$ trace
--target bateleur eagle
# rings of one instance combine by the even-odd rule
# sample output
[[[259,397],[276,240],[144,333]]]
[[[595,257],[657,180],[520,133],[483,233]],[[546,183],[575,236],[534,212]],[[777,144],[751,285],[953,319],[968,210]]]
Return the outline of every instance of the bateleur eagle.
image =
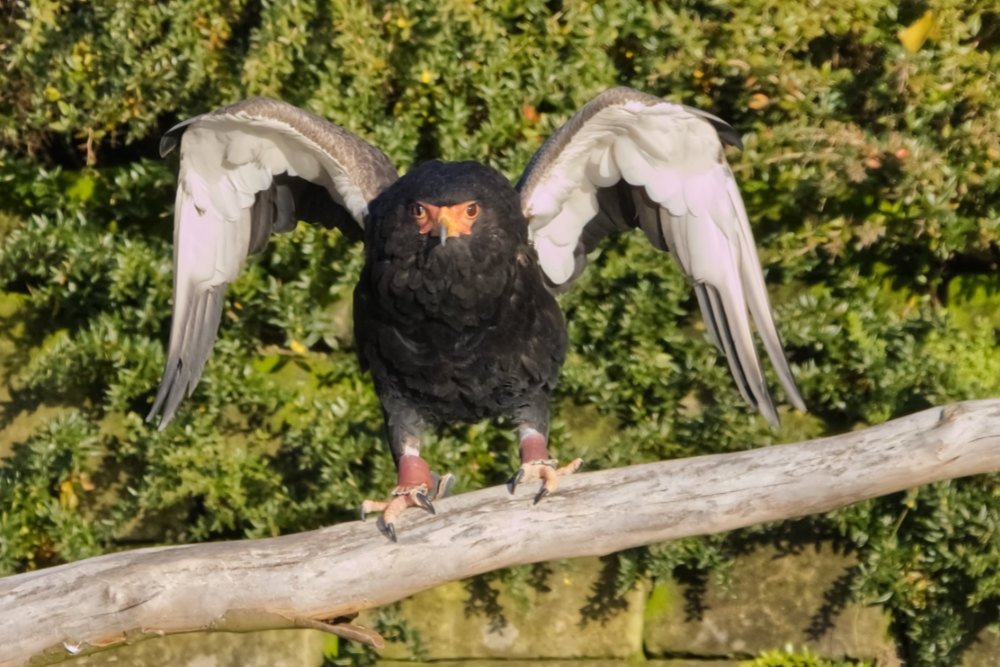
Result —
[[[417,505],[430,511],[444,484],[420,457],[421,433],[437,424],[511,416],[519,433],[522,465],[509,484],[541,479],[536,501],[557,488],[558,476],[578,470],[580,459],[560,468],[547,449],[549,401],[568,347],[565,323],[553,293],[568,288],[585,267],[587,254],[609,233],[638,227],[656,248],[670,251],[692,281],[712,342],[724,352],[741,394],[773,425],[779,420],[765,381],[751,328],[752,319],[791,404],[805,410],[776,333],[748,219],[722,145],[741,145],[732,127],[710,114],[626,88],[605,91],[583,107],[537,151],[515,188],[495,170],[474,162],[428,162],[400,176],[385,154],[355,135],[315,115],[279,101],[255,97],[186,121],[169,130],[160,144],[163,156],[180,144],[180,167],[175,209],[173,316],[166,368],[148,419],[161,415],[160,429],[170,422],[184,396],[195,389],[214,344],[226,285],[236,278],[248,256],[263,250],[272,234],[290,231],[299,219],[336,228],[365,241],[365,262],[354,296],[355,335],[361,365],[370,371],[383,411],[399,479],[389,502],[364,501],[362,512],[381,511],[380,529],[395,540],[394,521],[403,509]]]

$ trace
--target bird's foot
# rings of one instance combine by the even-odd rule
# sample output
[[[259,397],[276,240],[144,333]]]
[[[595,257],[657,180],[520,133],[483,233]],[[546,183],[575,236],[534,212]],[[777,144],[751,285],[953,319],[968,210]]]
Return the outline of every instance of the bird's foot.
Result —
[[[520,468],[511,478],[507,484],[509,491],[513,493],[518,485],[525,482],[541,479],[542,484],[533,501],[535,505],[546,496],[554,492],[558,487],[559,477],[575,473],[582,467],[582,459],[578,457],[565,466],[560,467],[557,460],[549,457],[546,440],[540,433],[532,432],[522,438],[520,448],[522,464]]]
[[[397,486],[391,491],[392,499],[388,501],[365,500],[361,507],[361,517],[363,521],[370,512],[382,512],[377,524],[382,533],[395,542],[396,536],[394,525],[395,519],[408,507],[419,507],[433,514],[437,514],[432,501],[448,495],[454,480],[451,474],[440,476],[430,471],[426,462],[417,455],[405,455],[399,460]]]

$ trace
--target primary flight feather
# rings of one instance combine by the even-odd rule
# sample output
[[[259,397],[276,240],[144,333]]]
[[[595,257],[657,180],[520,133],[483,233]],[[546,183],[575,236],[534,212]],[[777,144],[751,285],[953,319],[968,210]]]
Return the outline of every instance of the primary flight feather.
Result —
[[[394,522],[402,510],[415,505],[433,511],[433,501],[445,485],[420,456],[421,434],[439,424],[508,415],[517,426],[522,464],[510,483],[541,479],[536,501],[556,489],[559,477],[579,469],[579,459],[561,467],[547,452],[549,401],[568,347],[564,319],[553,294],[569,287],[585,268],[587,255],[607,234],[639,227],[654,247],[670,251],[693,282],[711,340],[724,352],[741,393],[773,425],[779,419],[765,381],[752,331],[755,326],[791,404],[805,410],[776,331],[747,216],[722,145],[741,145],[734,130],[715,116],[626,88],[614,88],[591,100],[539,149],[514,188],[497,171],[477,163],[428,162],[400,177],[384,153],[339,126],[282,102],[256,97],[189,120],[170,130],[160,144],[163,155],[180,145],[181,160],[175,209],[174,310],[165,372],[149,415],[165,427],[200,378],[218,329],[225,286],[237,277],[248,255],[261,251],[272,234],[291,230],[299,219],[336,228],[365,241],[365,264],[355,290],[355,334],[361,365],[371,373],[383,410],[398,479],[390,501],[365,501],[361,513],[381,511],[380,529],[395,540]]]

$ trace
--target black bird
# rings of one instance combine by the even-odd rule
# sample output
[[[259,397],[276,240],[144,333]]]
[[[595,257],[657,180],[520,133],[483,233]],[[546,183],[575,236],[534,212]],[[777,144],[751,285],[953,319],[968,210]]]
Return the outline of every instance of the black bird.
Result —
[[[751,317],[791,403],[805,410],[776,332],[746,213],[722,145],[742,146],[731,126],[709,114],[626,88],[614,88],[591,100],[539,149],[514,188],[497,171],[475,162],[428,162],[400,176],[386,155],[355,135],[319,117],[282,102],[256,97],[189,120],[169,130],[160,144],[163,156],[181,143],[181,162],[175,211],[174,310],[166,369],[148,419],[161,414],[160,429],[172,419],[182,399],[195,388],[215,341],[225,286],[237,276],[248,256],[264,249],[271,234],[290,231],[299,219],[339,229],[365,242],[365,265],[355,291],[355,331],[360,363],[371,372],[383,410],[399,480],[389,502],[364,501],[362,513],[381,510],[380,529],[395,540],[394,519],[406,507],[419,506],[433,512],[432,500],[447,486],[420,457],[421,433],[439,424],[509,415],[518,427],[522,465],[509,484],[542,479],[535,502],[556,489],[559,476],[578,470],[580,459],[560,468],[547,449],[549,400],[567,349],[566,325],[553,293],[568,288],[584,269],[587,255],[609,233],[639,227],[655,247],[670,251],[693,282],[711,340],[724,352],[741,393],[773,425],[779,420],[763,376],[751,328]]]

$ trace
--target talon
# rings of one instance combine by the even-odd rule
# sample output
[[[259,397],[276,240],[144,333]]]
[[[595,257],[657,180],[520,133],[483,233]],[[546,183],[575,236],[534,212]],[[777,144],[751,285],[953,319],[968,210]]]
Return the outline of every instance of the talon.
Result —
[[[385,522],[382,517],[380,517],[377,524],[380,531],[389,539],[393,542],[397,542],[396,532],[395,531],[393,522]]]
[[[516,489],[517,485],[523,480],[525,474],[525,470],[522,466],[508,481],[507,484],[509,492],[513,494]]]
[[[454,474],[448,473],[436,480],[436,493],[435,491],[434,499],[444,498],[449,496],[455,481]]]
[[[533,504],[537,504],[545,497],[554,493],[559,485],[559,477],[575,473],[582,467],[582,459],[578,458],[564,466],[560,467],[555,459],[545,459],[524,461],[521,467],[508,482],[508,488],[512,494],[518,483],[539,479],[542,483],[541,487],[534,497]]]
[[[414,495],[417,504],[432,515],[436,515],[436,511],[429,497],[423,492],[418,491]]]
[[[547,465],[539,469],[539,476],[542,480],[542,484],[541,488],[534,498],[533,504],[536,504],[547,495],[556,491],[559,485],[558,478],[558,472],[556,468],[557,462],[550,466]]]
[[[534,505],[541,501],[543,498],[549,494],[549,489],[544,483],[535,496],[532,504]]]
[[[449,493],[455,477],[450,474],[439,476],[429,471],[425,462],[416,455],[404,455],[401,459],[398,472],[397,486],[392,490],[392,498],[387,502],[368,500],[363,501],[360,511],[361,519],[365,519],[367,515],[373,512],[382,512],[377,525],[380,531],[394,543],[397,539],[394,522],[407,508],[418,507],[436,516],[436,509],[432,501]]]

